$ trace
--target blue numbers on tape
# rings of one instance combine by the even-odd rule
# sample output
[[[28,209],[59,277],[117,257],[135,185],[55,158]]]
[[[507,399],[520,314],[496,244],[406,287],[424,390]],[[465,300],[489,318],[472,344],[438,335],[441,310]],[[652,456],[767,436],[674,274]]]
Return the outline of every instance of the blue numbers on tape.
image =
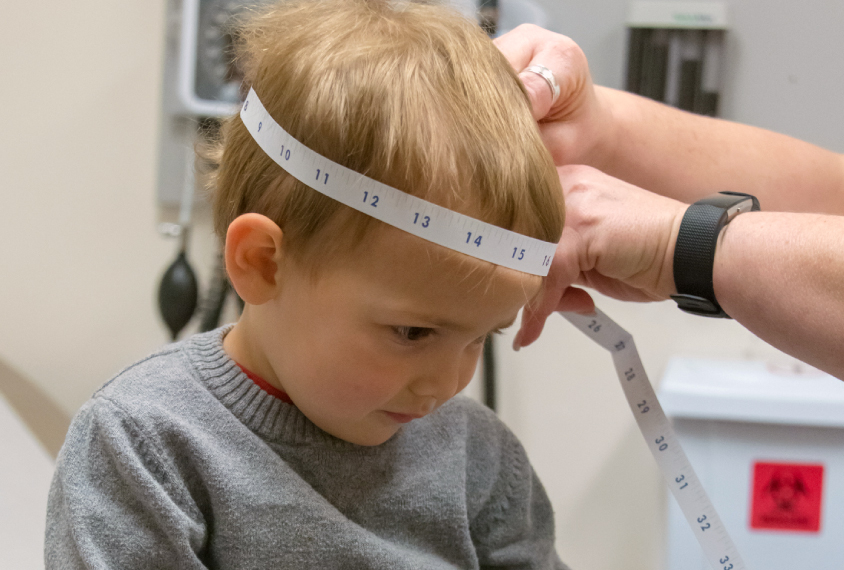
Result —
[[[612,353],[617,373],[629,405],[640,428],[681,509],[686,516],[713,570],[746,570],[745,566],[694,473],[669,422],[662,412],[656,395],[648,380],[646,372],[639,362],[637,350],[631,336],[596,308],[595,315],[589,316],[566,312],[565,317],[580,330]]]
[[[250,91],[241,108],[241,118],[261,148],[269,154],[275,162],[295,178],[313,189],[384,222],[446,247],[457,250],[484,260],[537,275],[546,275],[552,262],[555,244],[541,241],[493,226],[379,183],[330,160],[320,155],[298,141],[276,122],[264,107],[254,90]]]

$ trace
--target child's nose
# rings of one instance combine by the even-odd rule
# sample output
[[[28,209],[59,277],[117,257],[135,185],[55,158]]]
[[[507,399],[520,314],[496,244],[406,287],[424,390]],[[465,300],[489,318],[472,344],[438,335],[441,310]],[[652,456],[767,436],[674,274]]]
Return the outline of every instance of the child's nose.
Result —
[[[416,395],[422,397],[434,398],[439,402],[443,402],[453,397],[462,387],[462,367],[459,358],[447,358],[435,359],[418,375],[410,386],[410,390]]]

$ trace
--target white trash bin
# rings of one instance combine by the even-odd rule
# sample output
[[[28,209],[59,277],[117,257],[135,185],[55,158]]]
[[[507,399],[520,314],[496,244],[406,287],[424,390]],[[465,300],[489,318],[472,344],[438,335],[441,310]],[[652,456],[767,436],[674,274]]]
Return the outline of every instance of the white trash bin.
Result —
[[[666,415],[672,418],[678,436],[708,494],[745,561],[748,570],[844,570],[844,382],[814,370],[810,372],[777,371],[760,362],[675,359],[669,363],[658,394]],[[674,499],[669,497],[666,570],[711,570]]]

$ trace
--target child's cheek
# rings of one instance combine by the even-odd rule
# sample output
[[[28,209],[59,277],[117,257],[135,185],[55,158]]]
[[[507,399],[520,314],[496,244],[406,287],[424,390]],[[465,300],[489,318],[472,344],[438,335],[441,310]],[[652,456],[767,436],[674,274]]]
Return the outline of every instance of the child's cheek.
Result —
[[[324,374],[321,397],[333,402],[337,407],[346,409],[350,414],[363,413],[382,406],[399,393],[406,383],[405,378],[409,372],[407,364],[404,359],[388,355],[382,348],[364,338],[359,338],[355,342],[347,344],[345,349],[334,352],[332,359],[332,369]]]
[[[372,411],[382,409],[396,394],[396,384],[392,379],[383,377],[354,375],[345,378],[335,386],[333,392],[330,396],[341,410],[346,410],[350,416],[355,416],[368,413]]]

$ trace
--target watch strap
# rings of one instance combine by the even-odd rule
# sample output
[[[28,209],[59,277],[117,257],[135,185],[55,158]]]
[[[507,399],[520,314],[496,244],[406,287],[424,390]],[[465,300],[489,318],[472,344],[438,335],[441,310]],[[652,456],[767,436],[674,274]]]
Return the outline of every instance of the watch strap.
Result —
[[[673,263],[673,272],[677,294],[671,296],[682,310],[696,315],[713,317],[730,318],[717,302],[714,291],[713,278],[714,257],[720,232],[736,214],[746,211],[759,211],[759,201],[752,195],[735,192],[722,192],[698,201],[687,208],[680,226],[676,242]]]
[[[707,204],[693,204],[687,210],[681,223],[675,247],[674,262],[674,275],[676,290],[681,294],[711,300],[713,312],[722,312],[715,299],[713,276],[714,253],[720,231],[726,221],[726,211],[722,208]]]

